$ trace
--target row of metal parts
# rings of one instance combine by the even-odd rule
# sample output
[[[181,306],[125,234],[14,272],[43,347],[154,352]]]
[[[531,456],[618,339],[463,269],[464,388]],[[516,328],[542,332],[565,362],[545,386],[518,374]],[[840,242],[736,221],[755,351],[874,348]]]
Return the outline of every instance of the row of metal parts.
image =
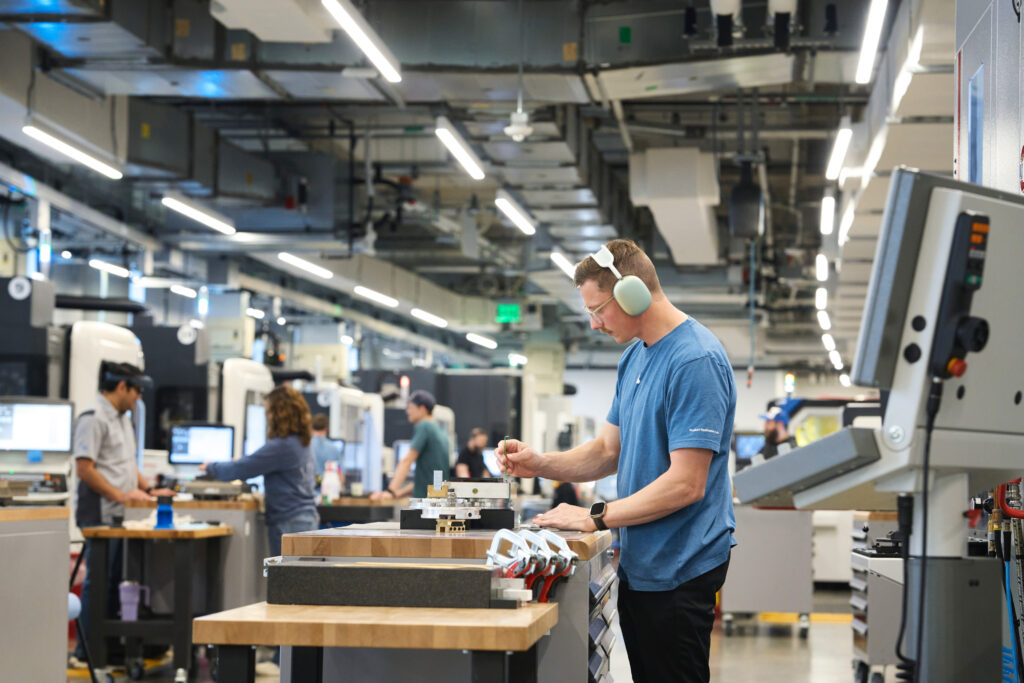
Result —
[[[502,599],[547,602],[551,596],[551,590],[558,580],[571,576],[575,571],[578,555],[570,549],[565,539],[550,530],[541,529],[536,532],[521,528],[518,532],[501,528],[495,535],[487,552],[487,565],[498,568],[501,576],[493,582],[493,594]]]

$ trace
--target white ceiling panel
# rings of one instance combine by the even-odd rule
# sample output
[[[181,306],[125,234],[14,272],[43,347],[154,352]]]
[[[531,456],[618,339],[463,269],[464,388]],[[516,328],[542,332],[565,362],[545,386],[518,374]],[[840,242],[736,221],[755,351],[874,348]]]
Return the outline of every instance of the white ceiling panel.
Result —
[[[793,56],[776,52],[776,54],[710,60],[611,70],[600,72],[599,78],[609,99],[620,100],[644,98],[773,85],[792,82],[793,76]]]
[[[349,78],[335,72],[319,72],[280,70],[268,70],[266,75],[287,90],[292,96],[307,99],[331,99],[335,100],[384,101],[384,96],[365,79]]]
[[[841,257],[844,262],[858,260],[870,260],[874,258],[877,243],[877,239],[868,237],[870,238],[852,238],[843,246]]]
[[[946,123],[890,123],[884,148],[877,167],[877,171],[890,171],[897,166],[904,165],[923,170],[945,172],[951,173],[952,165],[954,126],[952,122]],[[952,115],[952,100],[950,95],[950,104],[945,115]]]
[[[953,116],[955,85],[953,72],[947,73],[924,73],[914,74],[907,90],[893,116],[899,118],[937,116]]]
[[[506,167],[502,172],[507,182],[515,186],[537,186],[574,185],[582,183],[577,166],[568,166],[541,165],[539,166],[516,166]]]
[[[506,118],[490,121],[471,121],[464,124],[470,135],[476,138],[483,137],[491,137],[500,138],[505,136],[504,129],[511,122]],[[531,120],[530,125],[533,129],[529,139],[546,138],[561,138],[561,132],[556,123],[548,121],[535,121]]]
[[[563,206],[594,206],[598,203],[591,188],[576,188],[568,190],[526,190],[521,193],[524,200],[532,207]]]
[[[555,210],[530,210],[538,220],[548,223],[558,223],[562,224],[573,223],[586,223],[590,224],[599,223],[601,220],[600,212],[596,209],[559,209]]]
[[[855,213],[855,217],[849,233],[850,240],[876,240],[880,232],[883,213],[868,213]]]
[[[93,86],[107,94],[150,96],[180,96],[210,99],[279,99],[278,95],[248,70],[126,70],[65,69],[67,73]]]
[[[535,142],[526,141],[519,143],[509,140],[503,141],[491,141],[483,144],[484,150],[489,158],[496,161],[528,163],[537,162],[566,164],[576,162],[572,151],[567,143],[563,141]]]
[[[467,73],[463,72],[447,73],[423,73],[405,70],[402,74],[404,80],[395,87],[408,102],[446,101],[451,102],[516,102],[519,77],[514,73]],[[590,101],[581,78],[573,74],[525,74],[524,79],[524,96],[527,106],[531,103],[575,103],[584,104]]]
[[[887,198],[890,181],[890,176],[873,176],[867,179],[868,183],[862,190],[856,205],[856,212],[861,213],[884,210]]]
[[[549,234],[556,239],[587,240],[610,240],[617,237],[617,232],[613,225],[554,225],[549,228]]]

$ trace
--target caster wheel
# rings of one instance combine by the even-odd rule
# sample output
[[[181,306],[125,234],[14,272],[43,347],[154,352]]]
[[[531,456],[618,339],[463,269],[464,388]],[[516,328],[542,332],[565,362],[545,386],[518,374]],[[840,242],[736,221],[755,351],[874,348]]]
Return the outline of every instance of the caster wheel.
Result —
[[[869,683],[870,667],[864,662],[859,661],[855,663],[854,678],[854,683]]]
[[[883,673],[877,672],[871,675],[870,679],[870,683],[885,683],[885,678]]]

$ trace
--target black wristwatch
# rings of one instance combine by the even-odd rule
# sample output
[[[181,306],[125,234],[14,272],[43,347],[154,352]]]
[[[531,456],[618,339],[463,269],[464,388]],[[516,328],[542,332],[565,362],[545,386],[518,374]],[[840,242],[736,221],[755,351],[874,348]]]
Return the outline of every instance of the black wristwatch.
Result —
[[[597,501],[590,507],[590,516],[598,530],[607,530],[608,528],[603,519],[607,510],[607,503],[603,501]]]

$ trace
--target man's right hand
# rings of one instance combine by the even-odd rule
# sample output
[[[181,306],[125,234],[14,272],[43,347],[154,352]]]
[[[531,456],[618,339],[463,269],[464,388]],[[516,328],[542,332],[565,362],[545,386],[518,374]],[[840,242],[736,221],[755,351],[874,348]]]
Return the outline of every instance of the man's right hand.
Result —
[[[542,456],[526,444],[514,439],[504,439],[496,445],[495,455],[502,472],[506,472],[517,477],[531,477],[542,476]]]
[[[123,502],[126,502],[130,500],[143,501],[148,501],[152,500],[152,496],[141,489],[137,488],[126,493]]]

